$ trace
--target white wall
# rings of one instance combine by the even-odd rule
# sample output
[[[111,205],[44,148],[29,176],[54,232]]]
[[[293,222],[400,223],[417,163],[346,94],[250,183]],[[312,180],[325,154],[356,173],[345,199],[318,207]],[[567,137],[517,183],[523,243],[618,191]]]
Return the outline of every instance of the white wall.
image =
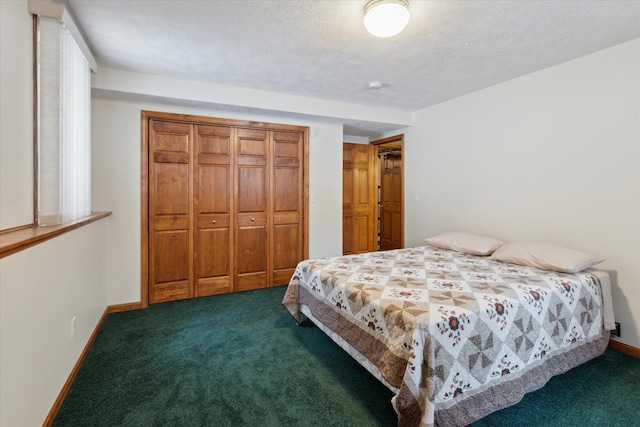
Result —
[[[314,195],[315,202],[310,203],[309,246],[309,256],[313,258],[342,255],[342,177],[343,163],[342,159],[343,145],[343,133],[342,126],[328,125],[319,126],[315,124],[315,137],[310,138],[310,173],[309,177],[310,185],[310,195]]]
[[[147,110],[282,123],[314,127],[314,136],[310,136],[310,194],[315,196],[316,203],[310,203],[310,240],[309,249],[311,257],[320,257],[340,254],[342,249],[342,207],[341,203],[342,173],[342,126],[323,123],[315,123],[210,110],[117,100],[94,99],[92,104],[93,210],[109,210],[113,212],[107,239],[107,281],[109,285],[108,305],[140,301],[140,242],[141,238],[140,215],[141,110]]]
[[[0,260],[0,426],[36,426],[42,424],[106,307],[106,287],[104,261],[106,255],[104,237],[109,222],[109,217]],[[71,318],[77,317],[75,338],[71,338]]]
[[[0,62],[0,230],[33,223],[33,99],[32,18],[27,9],[27,0],[2,0],[0,4],[0,51],[2,60]]]
[[[607,259],[600,268],[616,271],[617,278],[613,291],[616,320],[622,324],[622,342],[640,348],[640,313],[637,309],[640,298],[640,39],[638,39],[435,106],[416,112],[413,127],[406,129],[405,149],[406,181],[406,246],[421,245],[424,237],[447,231],[472,231],[510,240],[533,239],[574,247],[595,253]],[[415,193],[420,195],[420,203],[413,203]]]

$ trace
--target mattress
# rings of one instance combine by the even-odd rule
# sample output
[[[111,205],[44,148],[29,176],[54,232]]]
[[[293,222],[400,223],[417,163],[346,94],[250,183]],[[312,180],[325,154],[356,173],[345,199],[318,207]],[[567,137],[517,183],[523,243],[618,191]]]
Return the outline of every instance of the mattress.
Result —
[[[608,286],[603,293],[600,280],[606,279],[606,273],[585,272],[566,274],[498,262],[487,258],[426,246],[421,247],[303,261],[299,263],[285,293],[283,304],[299,323],[305,314],[363,366],[395,393],[392,403],[397,413],[399,426],[443,426],[466,425],[494,411],[519,402],[524,394],[542,387],[552,376],[562,373],[603,353],[607,345],[609,334],[603,323],[603,312],[611,310]]]

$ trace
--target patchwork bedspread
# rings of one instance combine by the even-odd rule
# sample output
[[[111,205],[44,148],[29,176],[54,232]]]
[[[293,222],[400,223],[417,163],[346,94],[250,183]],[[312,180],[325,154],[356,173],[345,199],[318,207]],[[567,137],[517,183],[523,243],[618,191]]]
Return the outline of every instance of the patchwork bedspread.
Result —
[[[393,404],[402,426],[464,425],[520,400],[523,394],[542,387],[551,376],[559,374],[604,352],[609,334],[603,330],[601,293],[597,277],[588,273],[564,274],[497,262],[489,259],[426,246],[414,248],[304,261],[298,264],[282,303],[300,323],[302,305],[306,313],[395,393]]]

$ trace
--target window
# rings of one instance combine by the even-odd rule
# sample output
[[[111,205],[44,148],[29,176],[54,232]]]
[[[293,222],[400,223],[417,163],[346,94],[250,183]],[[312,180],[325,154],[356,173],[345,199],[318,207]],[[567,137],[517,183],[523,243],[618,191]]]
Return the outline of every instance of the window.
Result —
[[[32,224],[0,230],[0,258],[7,256],[108,216],[110,212],[91,212],[90,125],[91,70],[97,70],[96,62],[64,4],[41,0],[28,0],[28,10],[34,17],[34,50],[36,101],[34,106],[35,114],[36,163],[34,168],[38,171],[34,184],[37,211]],[[57,224],[49,227],[38,226]],[[3,62],[5,51],[3,42]]]
[[[63,5],[59,5],[59,13],[47,14],[32,10],[37,15],[36,30],[37,144],[37,221],[40,225],[65,223],[91,214],[91,128],[91,67],[95,62],[85,44]],[[34,9],[39,4],[47,2],[29,0],[30,9]]]

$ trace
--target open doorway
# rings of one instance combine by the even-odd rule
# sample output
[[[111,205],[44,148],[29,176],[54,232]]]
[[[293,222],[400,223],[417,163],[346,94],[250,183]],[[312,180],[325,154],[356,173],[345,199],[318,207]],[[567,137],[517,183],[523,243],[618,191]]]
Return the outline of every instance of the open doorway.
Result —
[[[404,157],[403,153],[404,143],[404,135],[397,135],[392,137],[370,142],[376,149],[376,154],[378,162],[377,172],[377,245],[379,250],[399,249],[404,247]]]
[[[343,143],[343,254],[350,254],[404,248],[404,134],[391,137],[374,141],[368,144]]]

